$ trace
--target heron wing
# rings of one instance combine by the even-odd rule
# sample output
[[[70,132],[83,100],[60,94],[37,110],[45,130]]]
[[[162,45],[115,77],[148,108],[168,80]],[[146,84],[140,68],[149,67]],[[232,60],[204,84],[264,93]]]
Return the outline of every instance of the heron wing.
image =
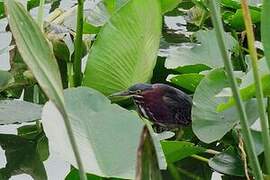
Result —
[[[191,115],[192,99],[186,94],[182,92],[173,92],[175,93],[169,92],[171,93],[165,93],[163,97],[163,101],[169,106],[168,111],[170,111],[173,115],[176,122],[174,123],[178,124],[188,125],[191,121]]]

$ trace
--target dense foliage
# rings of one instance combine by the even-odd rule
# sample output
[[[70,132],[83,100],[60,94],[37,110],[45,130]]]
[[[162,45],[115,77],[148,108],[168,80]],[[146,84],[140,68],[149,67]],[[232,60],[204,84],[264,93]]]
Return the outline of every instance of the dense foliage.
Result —
[[[182,179],[211,179],[215,178],[230,179],[261,178],[270,174],[269,139],[270,100],[266,97],[270,96],[270,34],[269,7],[266,2],[250,1],[247,7],[244,0],[223,0],[219,1],[195,0],[103,0],[97,1],[31,0],[18,2],[14,0],[6,0],[0,3],[0,41],[0,124],[5,125],[20,123],[16,135],[0,132],[0,145],[5,151],[7,162],[6,166],[0,170],[0,179],[7,179],[18,172],[29,174],[35,179],[48,179],[43,162],[50,158],[49,150],[57,152],[60,157],[71,165],[71,170],[65,179],[83,179],[83,173],[87,172],[87,179],[113,178],[118,179]],[[121,91],[139,82],[158,83],[165,83],[180,89],[193,97],[192,118],[192,125],[178,130],[175,134],[171,132],[156,133],[148,121],[140,118],[134,110],[134,104],[128,99],[108,97],[113,93]],[[249,10],[250,16],[246,13],[245,6]],[[253,24],[248,24],[248,16]]]

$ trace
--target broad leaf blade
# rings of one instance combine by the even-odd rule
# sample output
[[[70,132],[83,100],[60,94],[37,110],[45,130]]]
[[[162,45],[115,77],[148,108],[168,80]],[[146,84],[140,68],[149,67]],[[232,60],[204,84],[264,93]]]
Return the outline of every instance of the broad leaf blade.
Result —
[[[107,98],[97,91],[85,87],[77,88],[65,90],[65,102],[72,128],[74,131],[75,139],[79,147],[80,147],[79,152],[84,155],[82,161],[86,171],[89,173],[105,177],[118,177],[131,179],[135,177],[135,170],[136,152],[139,142],[140,135],[143,125],[140,119],[135,112],[131,112],[116,105],[111,103]],[[44,107],[42,117],[44,129],[49,140],[49,147],[60,154],[63,158],[73,165],[76,166],[75,160],[68,141],[65,129],[59,128],[63,126],[62,117],[52,103],[47,103]]]
[[[96,41],[90,51],[90,52],[83,81],[83,85],[91,87],[98,90],[104,94],[107,95],[114,93],[127,88],[132,85],[139,82],[146,82],[151,78],[153,69],[156,62],[157,50],[158,52],[161,29],[161,18],[160,1],[143,0],[131,0],[116,12],[112,16],[100,32]]]
[[[231,108],[221,112],[217,112],[217,108],[220,103],[226,101],[227,97],[217,96],[224,88],[229,87],[228,79],[223,69],[219,69],[213,70],[207,75],[201,81],[195,92],[193,99],[192,116],[192,128],[197,137],[203,142],[210,143],[220,139],[229,131],[239,122],[239,116],[235,107],[231,107]],[[252,123],[258,118],[258,108],[256,100],[250,100],[245,104],[245,108],[247,112],[249,122]]]
[[[58,70],[58,66],[52,51],[48,42],[43,35],[43,34],[38,26],[27,12],[22,5],[13,0],[6,0],[5,3],[6,7],[9,17],[9,24],[17,46],[22,57],[24,61],[32,71],[35,77],[46,94],[57,106],[59,108],[63,108],[63,100],[62,85],[60,75]]]
[[[2,100],[4,101],[0,101],[0,124],[7,124],[20,123],[32,121],[41,119],[41,114],[42,106],[40,105],[34,104],[29,102],[16,100]]]
[[[204,64],[205,65],[212,68],[216,68],[223,67],[222,57],[218,49],[218,47],[216,37],[213,30],[209,31],[205,31],[201,30],[197,32],[196,31],[195,35],[197,39],[200,44],[197,44],[193,47],[182,47],[172,50],[172,51],[166,60],[165,65],[168,68],[175,68],[188,65]],[[233,48],[237,45],[237,41],[231,36],[227,33],[225,35],[227,41],[226,42],[226,46],[228,53],[233,50]]]
[[[166,159],[168,163],[172,163],[180,160],[190,156],[191,155],[201,153],[206,151],[206,149],[202,147],[196,146],[192,143],[183,141],[162,141],[161,143]]]

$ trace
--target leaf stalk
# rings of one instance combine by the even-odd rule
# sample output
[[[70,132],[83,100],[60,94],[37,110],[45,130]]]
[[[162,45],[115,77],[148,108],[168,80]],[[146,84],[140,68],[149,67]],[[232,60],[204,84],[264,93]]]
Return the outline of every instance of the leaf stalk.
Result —
[[[247,152],[253,172],[255,179],[259,180],[263,180],[263,176],[257,156],[255,152],[255,148],[248,122],[247,117],[247,115],[240,94],[235,76],[234,77],[233,67],[228,55],[226,46],[225,45],[224,29],[223,28],[220,15],[219,3],[215,0],[210,0],[209,3],[209,7],[210,9],[212,22],[214,26],[217,38],[219,48],[221,53],[225,68],[226,72],[227,72],[233,94],[233,96],[236,102],[236,106],[239,114],[240,120],[240,124],[242,129],[243,137],[246,146]]]
[[[269,71],[270,69],[270,30],[269,32],[270,27],[270,23],[269,19],[270,13],[270,1],[268,0],[263,0],[262,10],[261,15],[261,37],[264,49],[264,54],[268,65]]]
[[[252,69],[254,80],[256,92],[256,96],[259,109],[260,122],[262,130],[262,137],[264,148],[264,152],[266,168],[266,172],[270,175],[270,142],[269,125],[266,113],[266,110],[264,102],[264,97],[263,93],[262,84],[259,73],[258,68],[258,63],[257,54],[255,46],[255,40],[252,26],[252,22],[250,14],[247,0],[241,0],[241,4],[243,12],[243,17],[245,24],[247,36],[248,46],[250,54]]]
[[[74,86],[76,87],[81,85],[82,75],[81,71],[82,47],[82,43],[83,25],[83,20],[84,18],[83,13],[84,5],[83,0],[78,0],[77,13],[77,22],[76,29],[75,46],[75,55],[73,67],[74,73]]]
[[[40,0],[40,2],[38,10],[37,22],[39,27],[40,27],[40,28],[43,33],[43,28],[44,14],[44,10],[45,0]]]

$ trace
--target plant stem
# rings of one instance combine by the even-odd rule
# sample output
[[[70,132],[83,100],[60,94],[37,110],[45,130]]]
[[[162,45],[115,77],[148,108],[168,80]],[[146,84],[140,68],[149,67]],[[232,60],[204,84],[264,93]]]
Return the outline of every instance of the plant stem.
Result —
[[[61,104],[62,107],[58,109],[63,109],[63,111],[61,113],[63,117],[65,125],[67,132],[67,134],[69,138],[72,149],[73,150],[76,161],[80,175],[80,180],[87,180],[87,178],[82,162],[81,154],[79,152],[78,146],[75,139],[74,133],[71,127],[71,125],[67,112],[66,112],[64,104]]]
[[[35,84],[33,88],[33,101],[34,103],[39,104],[40,103],[39,94],[39,88],[38,84]],[[36,124],[38,131],[41,131],[41,122],[38,120],[36,120]]]
[[[77,25],[76,29],[75,46],[75,55],[73,68],[74,70],[74,86],[76,87],[81,85],[81,78],[82,80],[81,69],[82,43],[83,23],[83,4],[84,6],[83,0],[78,0],[77,13]]]
[[[215,30],[219,47],[227,74],[228,74],[228,78],[230,82],[232,91],[233,92],[233,96],[236,102],[236,106],[239,114],[241,127],[242,128],[243,136],[245,143],[248,155],[253,172],[256,180],[261,180],[264,178],[263,177],[258,158],[255,152],[255,148],[248,122],[247,117],[247,115],[242,101],[236,80],[234,76],[233,67],[228,55],[225,44],[224,30],[222,25],[218,3],[216,0],[210,0],[209,3],[212,21],[215,28]]]
[[[270,98],[268,95],[267,100],[267,113],[268,119],[268,123],[270,123],[269,120],[270,122]]]
[[[260,120],[262,131],[262,137],[264,148],[264,154],[265,158],[266,170],[267,174],[270,174],[270,141],[269,126],[268,119],[267,119],[265,106],[263,98],[264,98],[263,93],[262,85],[258,69],[258,65],[257,62],[258,62],[256,49],[254,45],[255,44],[255,40],[252,27],[252,22],[248,6],[248,4],[247,0],[241,0],[241,4],[243,12],[243,16],[245,24],[247,34],[248,48],[249,48],[252,65],[252,66],[254,81],[256,89],[256,96],[259,109]]]
[[[38,10],[37,22],[42,32],[43,32],[43,24],[44,12],[44,8],[45,0],[40,0],[40,2]]]
[[[69,86],[73,86],[74,85],[76,87],[81,85],[81,64],[82,44],[82,40],[83,20],[83,0],[78,0],[77,13],[77,25],[76,29],[75,46],[75,56],[73,65],[74,77],[72,84],[71,83],[69,78]],[[80,154],[75,139],[73,131],[72,131],[70,122],[66,111],[62,113],[63,114],[68,135],[69,135],[70,141],[76,158],[81,180],[87,180],[87,177],[82,163]],[[70,64],[68,64],[68,68],[70,68],[73,66]],[[72,74],[71,69],[67,71]],[[70,79],[70,75],[69,73],[69,77]]]
[[[261,38],[263,45],[264,49],[264,53],[269,70],[270,70],[270,30],[269,32],[270,27],[270,23],[269,19],[270,13],[270,1],[268,0],[263,0],[263,3],[261,15]]]
[[[190,156],[193,158],[199,160],[203,162],[204,162],[208,163],[209,161],[207,158],[194,154]]]
[[[34,103],[39,104],[40,103],[39,96],[39,88],[37,84],[35,84],[33,88],[33,101]]]
[[[205,152],[209,154],[211,154],[215,155],[220,154],[220,152],[212,149],[207,149]]]
[[[68,63],[67,61],[67,69],[68,83],[68,88],[74,87],[73,71],[73,63],[69,61]]]

